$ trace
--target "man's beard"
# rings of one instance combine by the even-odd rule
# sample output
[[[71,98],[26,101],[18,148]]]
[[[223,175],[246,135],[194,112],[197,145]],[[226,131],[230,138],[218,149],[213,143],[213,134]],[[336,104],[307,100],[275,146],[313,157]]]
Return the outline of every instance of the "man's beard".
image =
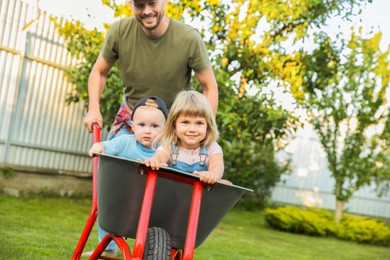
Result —
[[[153,31],[154,30],[160,25],[162,20],[164,16],[163,14],[161,17],[157,17],[157,21],[155,25],[156,26],[150,27],[148,27],[144,24],[143,19],[145,18],[142,18],[138,19],[138,20],[142,26],[144,28],[149,31]]]

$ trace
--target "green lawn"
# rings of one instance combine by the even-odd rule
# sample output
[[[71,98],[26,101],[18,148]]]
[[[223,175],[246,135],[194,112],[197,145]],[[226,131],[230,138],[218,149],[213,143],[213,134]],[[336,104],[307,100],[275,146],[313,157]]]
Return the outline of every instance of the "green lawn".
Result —
[[[260,212],[245,212],[235,209],[228,214],[208,238],[195,252],[195,259],[219,259],[223,260],[230,259],[318,259],[349,259],[379,260],[390,259],[390,248],[366,245],[337,240],[332,238],[316,238],[280,232],[268,228]],[[48,198],[25,198],[17,199],[0,195],[0,258],[9,260],[18,259],[71,259],[74,250],[90,212],[90,199]],[[91,250],[97,243],[97,232],[93,230],[85,250]]]

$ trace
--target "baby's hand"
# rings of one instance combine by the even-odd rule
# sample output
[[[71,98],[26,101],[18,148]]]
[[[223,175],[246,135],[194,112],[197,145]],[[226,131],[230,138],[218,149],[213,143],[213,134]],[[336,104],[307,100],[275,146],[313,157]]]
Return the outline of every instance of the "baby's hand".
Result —
[[[199,176],[200,181],[201,181],[207,184],[213,184],[220,180],[220,178],[215,174],[209,171],[204,171],[200,172],[198,171],[194,171],[194,174],[198,176]]]
[[[104,145],[101,143],[100,142],[93,144],[93,145],[89,151],[88,153],[90,157],[93,157],[94,155],[94,153],[104,153]]]

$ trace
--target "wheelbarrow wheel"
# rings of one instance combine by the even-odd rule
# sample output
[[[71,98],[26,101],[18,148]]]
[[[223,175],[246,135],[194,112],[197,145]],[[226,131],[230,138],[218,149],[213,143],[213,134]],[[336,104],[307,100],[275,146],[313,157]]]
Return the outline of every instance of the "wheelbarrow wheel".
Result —
[[[152,227],[148,229],[145,247],[144,254],[144,260],[168,260],[170,259],[171,249],[171,244],[169,235],[167,231],[161,228],[157,227]]]

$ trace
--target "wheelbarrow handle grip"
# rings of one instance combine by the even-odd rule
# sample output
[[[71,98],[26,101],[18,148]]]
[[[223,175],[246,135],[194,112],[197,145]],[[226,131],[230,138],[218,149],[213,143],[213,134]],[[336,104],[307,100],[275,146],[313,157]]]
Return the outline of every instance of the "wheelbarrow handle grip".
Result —
[[[98,124],[97,122],[93,122],[92,125],[93,141],[93,143],[100,142],[100,135],[101,129]]]

